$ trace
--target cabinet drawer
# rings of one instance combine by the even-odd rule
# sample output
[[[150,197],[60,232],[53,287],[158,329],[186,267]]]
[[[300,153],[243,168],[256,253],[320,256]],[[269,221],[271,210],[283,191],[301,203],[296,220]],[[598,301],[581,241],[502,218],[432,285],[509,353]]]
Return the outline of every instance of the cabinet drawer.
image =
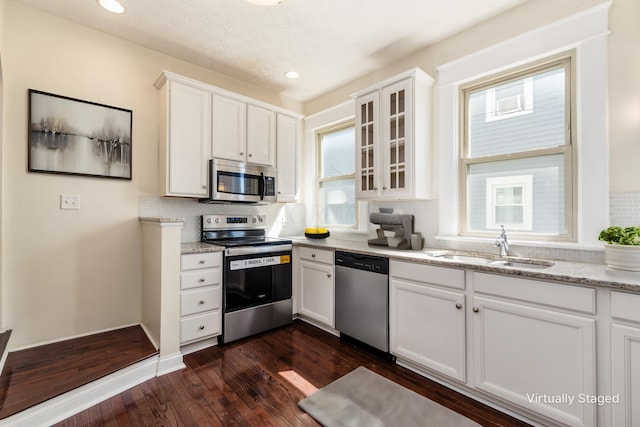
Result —
[[[217,267],[221,267],[222,263],[222,256],[221,252],[206,252],[208,253],[185,254],[181,256],[181,270],[188,270],[208,268]]]
[[[199,270],[189,271],[181,273],[181,290],[199,287],[221,285],[222,281],[222,269],[217,269]]]
[[[180,319],[180,342],[183,343],[220,334],[221,330],[221,313],[218,309],[212,312],[208,312],[201,314],[187,317]]]
[[[396,261],[392,260],[390,264],[390,276],[417,282],[432,284],[457,289],[465,289],[465,272],[461,269],[434,266],[415,263]]]
[[[611,316],[618,319],[636,322],[640,322],[640,312],[637,307],[640,307],[640,295],[613,291],[611,293]]]
[[[221,286],[215,286],[213,287],[200,288],[193,290],[183,291],[181,294],[181,315],[183,316],[221,308]]]
[[[519,300],[534,303],[590,314],[595,314],[595,289],[575,286],[559,283],[546,282],[509,276],[496,275],[476,272],[472,272],[474,288],[476,292]]]
[[[299,247],[299,258],[329,264],[334,264],[334,252],[331,250],[327,250],[305,247]]]

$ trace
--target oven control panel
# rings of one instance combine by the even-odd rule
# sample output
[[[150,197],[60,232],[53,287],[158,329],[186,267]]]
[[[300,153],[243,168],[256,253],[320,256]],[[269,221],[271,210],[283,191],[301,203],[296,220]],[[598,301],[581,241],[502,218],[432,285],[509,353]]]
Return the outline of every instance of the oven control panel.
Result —
[[[202,215],[202,230],[209,230],[240,229],[258,229],[266,227],[266,215],[252,215]]]

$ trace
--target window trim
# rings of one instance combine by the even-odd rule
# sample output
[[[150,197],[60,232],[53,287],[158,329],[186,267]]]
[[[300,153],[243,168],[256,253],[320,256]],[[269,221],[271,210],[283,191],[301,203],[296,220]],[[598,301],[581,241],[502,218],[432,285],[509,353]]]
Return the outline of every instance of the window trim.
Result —
[[[609,223],[609,177],[607,120],[608,64],[609,11],[612,3],[603,3],[520,34],[437,66],[438,80],[438,170],[438,233],[435,239],[467,244],[478,244],[476,250],[487,250],[496,238],[476,238],[459,237],[459,196],[458,192],[459,110],[459,86],[469,81],[540,58],[569,49],[577,49],[576,61],[577,115],[580,119],[576,124],[576,143],[579,147],[578,159],[580,167],[578,173],[582,191],[576,197],[578,202],[573,213],[577,219],[577,242],[534,241],[520,242],[510,238],[512,243],[533,247],[579,250],[602,250],[602,242],[598,241],[599,232]]]
[[[355,165],[353,174],[334,176],[325,178],[321,176],[322,166],[322,139],[325,135],[347,129],[354,128],[354,151],[355,149],[355,133],[356,129],[355,120],[350,119],[319,129],[315,132],[316,136],[315,140],[316,160],[315,168],[316,172],[315,177],[315,196],[316,214],[317,222],[320,226],[328,228],[346,230],[357,230],[359,226],[358,221],[359,217],[358,206],[358,202],[357,197],[354,201],[354,225],[349,225],[329,224],[325,222],[323,210],[324,202],[322,198],[321,183],[349,179],[353,179],[354,183],[354,191],[358,190],[357,189]]]
[[[564,194],[564,221],[566,233],[558,234],[529,233],[514,229],[510,236],[525,241],[541,241],[574,242],[578,241],[578,219],[574,213],[578,205],[577,198],[580,190],[578,186],[578,152],[575,142],[577,100],[576,95],[576,50],[570,50],[491,75],[465,84],[458,87],[460,103],[459,122],[459,157],[458,161],[459,187],[459,215],[458,234],[463,237],[493,237],[495,232],[470,230],[468,226],[468,177],[467,172],[470,165],[474,164],[558,154],[562,154],[564,158],[565,183]],[[468,130],[468,115],[467,106],[471,92],[528,76],[544,70],[552,69],[559,66],[565,67],[565,97],[568,101],[565,110],[565,145],[512,153],[482,156],[472,158],[468,156],[469,151]]]

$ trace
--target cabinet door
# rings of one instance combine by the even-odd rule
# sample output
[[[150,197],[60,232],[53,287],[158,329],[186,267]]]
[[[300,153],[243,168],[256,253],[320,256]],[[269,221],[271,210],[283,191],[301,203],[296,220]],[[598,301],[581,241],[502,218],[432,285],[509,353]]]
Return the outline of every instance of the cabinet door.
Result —
[[[208,178],[208,161],[211,155],[211,93],[198,88],[175,82],[170,82],[169,86],[168,141],[168,154],[167,163],[168,173],[167,178],[166,194],[172,196],[205,197],[208,192],[207,184]]]
[[[459,292],[452,292],[394,278],[390,279],[390,351],[395,355],[460,381],[465,381],[465,324],[464,295]]]
[[[226,159],[244,162],[246,153],[246,104],[242,102],[214,94],[213,97],[213,124],[212,153],[213,157]]]
[[[297,119],[281,114],[277,114],[276,150],[277,158],[277,198],[278,202],[292,202],[297,201],[298,187],[298,181],[297,166],[298,162],[297,153],[298,123]]]
[[[475,387],[500,398],[551,418],[567,425],[578,426],[596,425],[596,404],[577,401],[582,396],[596,394],[595,379],[595,320],[579,316],[486,298],[474,297],[472,302],[473,346]]]
[[[406,79],[395,84],[383,88],[381,92],[381,101],[382,105],[380,121],[381,127],[380,145],[382,153],[382,166],[381,170],[382,182],[382,195],[387,197],[406,196],[411,194],[412,175],[413,170],[412,148],[413,144],[412,137],[412,89],[411,79]],[[416,164],[416,168],[426,168],[430,165]]]
[[[275,144],[276,130],[275,113],[266,109],[251,105],[247,105],[247,150],[246,161],[249,163],[271,166],[275,166]]]
[[[329,326],[334,327],[334,289],[333,266],[319,263],[300,260],[300,304],[299,313]]]
[[[380,193],[379,173],[380,165],[378,142],[379,137],[378,133],[379,99],[379,91],[356,98],[356,196],[361,199],[378,197]]]
[[[633,327],[617,324],[612,324],[612,396],[619,396],[619,402],[612,405],[612,426],[635,426],[640,425],[640,328]]]

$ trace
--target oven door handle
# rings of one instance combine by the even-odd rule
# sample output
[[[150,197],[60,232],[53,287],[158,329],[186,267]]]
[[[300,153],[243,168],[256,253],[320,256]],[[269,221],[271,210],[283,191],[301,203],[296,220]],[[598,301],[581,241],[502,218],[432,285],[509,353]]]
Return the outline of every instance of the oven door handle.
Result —
[[[254,254],[266,254],[275,252],[290,251],[292,250],[292,244],[281,244],[277,245],[250,246],[234,247],[225,249],[225,256],[236,256]]]

